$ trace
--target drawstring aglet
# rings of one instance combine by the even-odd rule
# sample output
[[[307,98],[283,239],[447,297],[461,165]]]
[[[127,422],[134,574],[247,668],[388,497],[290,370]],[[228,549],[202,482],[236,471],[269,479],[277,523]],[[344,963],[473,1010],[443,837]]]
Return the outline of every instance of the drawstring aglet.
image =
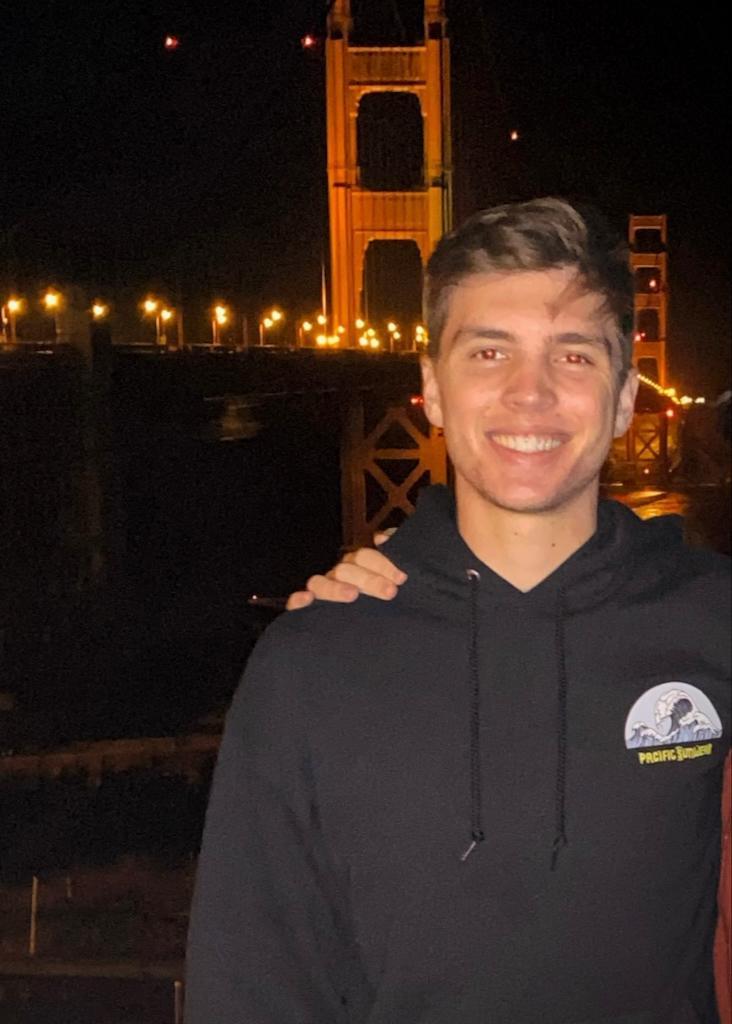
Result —
[[[562,850],[568,846],[568,840],[564,834],[560,834],[554,839],[551,858],[551,871],[556,870],[559,856]]]
[[[479,829],[472,832],[472,841],[460,858],[461,862],[465,862],[479,843],[483,842],[485,838],[485,833]]]

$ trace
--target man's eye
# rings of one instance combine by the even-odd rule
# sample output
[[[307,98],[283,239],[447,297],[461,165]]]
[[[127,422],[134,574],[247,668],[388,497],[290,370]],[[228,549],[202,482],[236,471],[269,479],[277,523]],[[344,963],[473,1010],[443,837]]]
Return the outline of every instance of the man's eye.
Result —
[[[494,348],[484,348],[473,353],[473,358],[480,361],[496,361],[505,357],[499,350]]]
[[[564,357],[567,362],[572,365],[591,365],[592,363],[591,358],[580,352],[567,352]]]

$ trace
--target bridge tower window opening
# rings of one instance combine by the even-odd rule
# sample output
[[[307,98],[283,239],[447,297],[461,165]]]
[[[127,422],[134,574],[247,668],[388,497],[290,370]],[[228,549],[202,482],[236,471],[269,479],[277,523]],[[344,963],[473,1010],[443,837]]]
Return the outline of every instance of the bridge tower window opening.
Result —
[[[654,381],[659,381],[658,362],[655,358],[643,357],[638,360],[637,370],[640,374]]]
[[[399,324],[403,342],[408,346],[416,326],[421,320],[422,264],[419,248],[414,241],[406,239],[378,239],[370,241],[365,254],[363,276],[362,302],[365,318],[371,323],[381,325],[392,319]]]
[[[636,319],[636,331],[640,336],[640,340],[651,342],[657,342],[660,338],[660,320],[658,310],[651,308],[643,308],[638,311]]]
[[[665,251],[666,246],[662,231],[660,227],[654,227],[650,228],[640,228],[633,233],[632,246],[634,252],[643,253],[659,253]]]
[[[638,266],[635,270],[635,284],[637,293],[646,294],[654,294],[662,291],[663,285],[661,272],[661,268],[657,266]]]
[[[373,191],[406,191],[423,188],[424,184],[424,141],[423,118],[418,97],[410,92],[369,92],[360,99],[357,121],[357,159],[359,171],[358,183],[361,187]]]
[[[424,0],[351,0],[351,7],[353,22],[351,41],[353,46],[415,46],[424,43]]]

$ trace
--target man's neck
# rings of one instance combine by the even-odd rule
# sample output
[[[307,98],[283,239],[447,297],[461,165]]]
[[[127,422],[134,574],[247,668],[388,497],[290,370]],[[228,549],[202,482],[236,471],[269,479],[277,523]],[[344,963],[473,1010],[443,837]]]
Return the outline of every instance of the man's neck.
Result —
[[[478,558],[518,590],[528,592],[549,576],[595,534],[597,527],[598,491],[584,492],[559,509],[539,513],[513,512],[474,498],[462,501],[459,487],[456,494],[458,529],[463,539]]]

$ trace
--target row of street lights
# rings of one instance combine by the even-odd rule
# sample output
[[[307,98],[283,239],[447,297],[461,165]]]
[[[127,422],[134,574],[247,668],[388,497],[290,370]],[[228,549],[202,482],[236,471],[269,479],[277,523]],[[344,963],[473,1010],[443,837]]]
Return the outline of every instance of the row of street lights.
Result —
[[[296,330],[298,347],[334,348],[339,347],[346,333],[346,327],[339,325],[329,331],[327,316],[322,312],[312,317],[299,320]],[[399,349],[403,337],[398,325],[394,320],[387,323],[385,339],[361,317],[354,322],[359,347],[364,350],[378,351],[383,348],[391,352]],[[142,315],[154,319],[156,346],[167,346],[167,329],[177,313],[160,298],[149,294],[141,304]],[[10,296],[0,308],[0,328],[3,343],[17,344],[17,318],[26,310],[26,300],[18,296]],[[210,310],[211,342],[213,347],[221,347],[223,331],[232,324],[231,308],[223,302],[217,302]],[[266,345],[269,333],[282,327],[286,319],[283,311],[275,306],[260,316],[258,323],[258,338],[260,346]],[[55,336],[60,336],[58,316],[64,304],[64,296],[57,289],[50,289],[41,297],[41,304],[47,314],[53,317]],[[110,305],[97,298],[89,309],[93,321],[102,321],[110,315]],[[418,351],[426,346],[427,336],[424,326],[418,324],[413,331],[411,351]]]
[[[300,323],[298,330],[298,342],[303,347],[313,336],[316,348],[329,348],[338,347],[347,329],[342,325],[338,325],[333,333],[327,332],[327,318],[323,313],[314,318],[315,323],[307,319]],[[358,334],[358,344],[361,349],[380,350],[384,344],[376,329],[368,325],[361,317],[354,321],[354,326]],[[398,323],[389,321],[386,326],[386,346],[391,353],[399,349],[402,336]],[[411,351],[419,351],[426,347],[427,337],[425,328],[421,325],[416,325],[412,339]],[[316,325],[320,328],[317,333],[313,335]]]

